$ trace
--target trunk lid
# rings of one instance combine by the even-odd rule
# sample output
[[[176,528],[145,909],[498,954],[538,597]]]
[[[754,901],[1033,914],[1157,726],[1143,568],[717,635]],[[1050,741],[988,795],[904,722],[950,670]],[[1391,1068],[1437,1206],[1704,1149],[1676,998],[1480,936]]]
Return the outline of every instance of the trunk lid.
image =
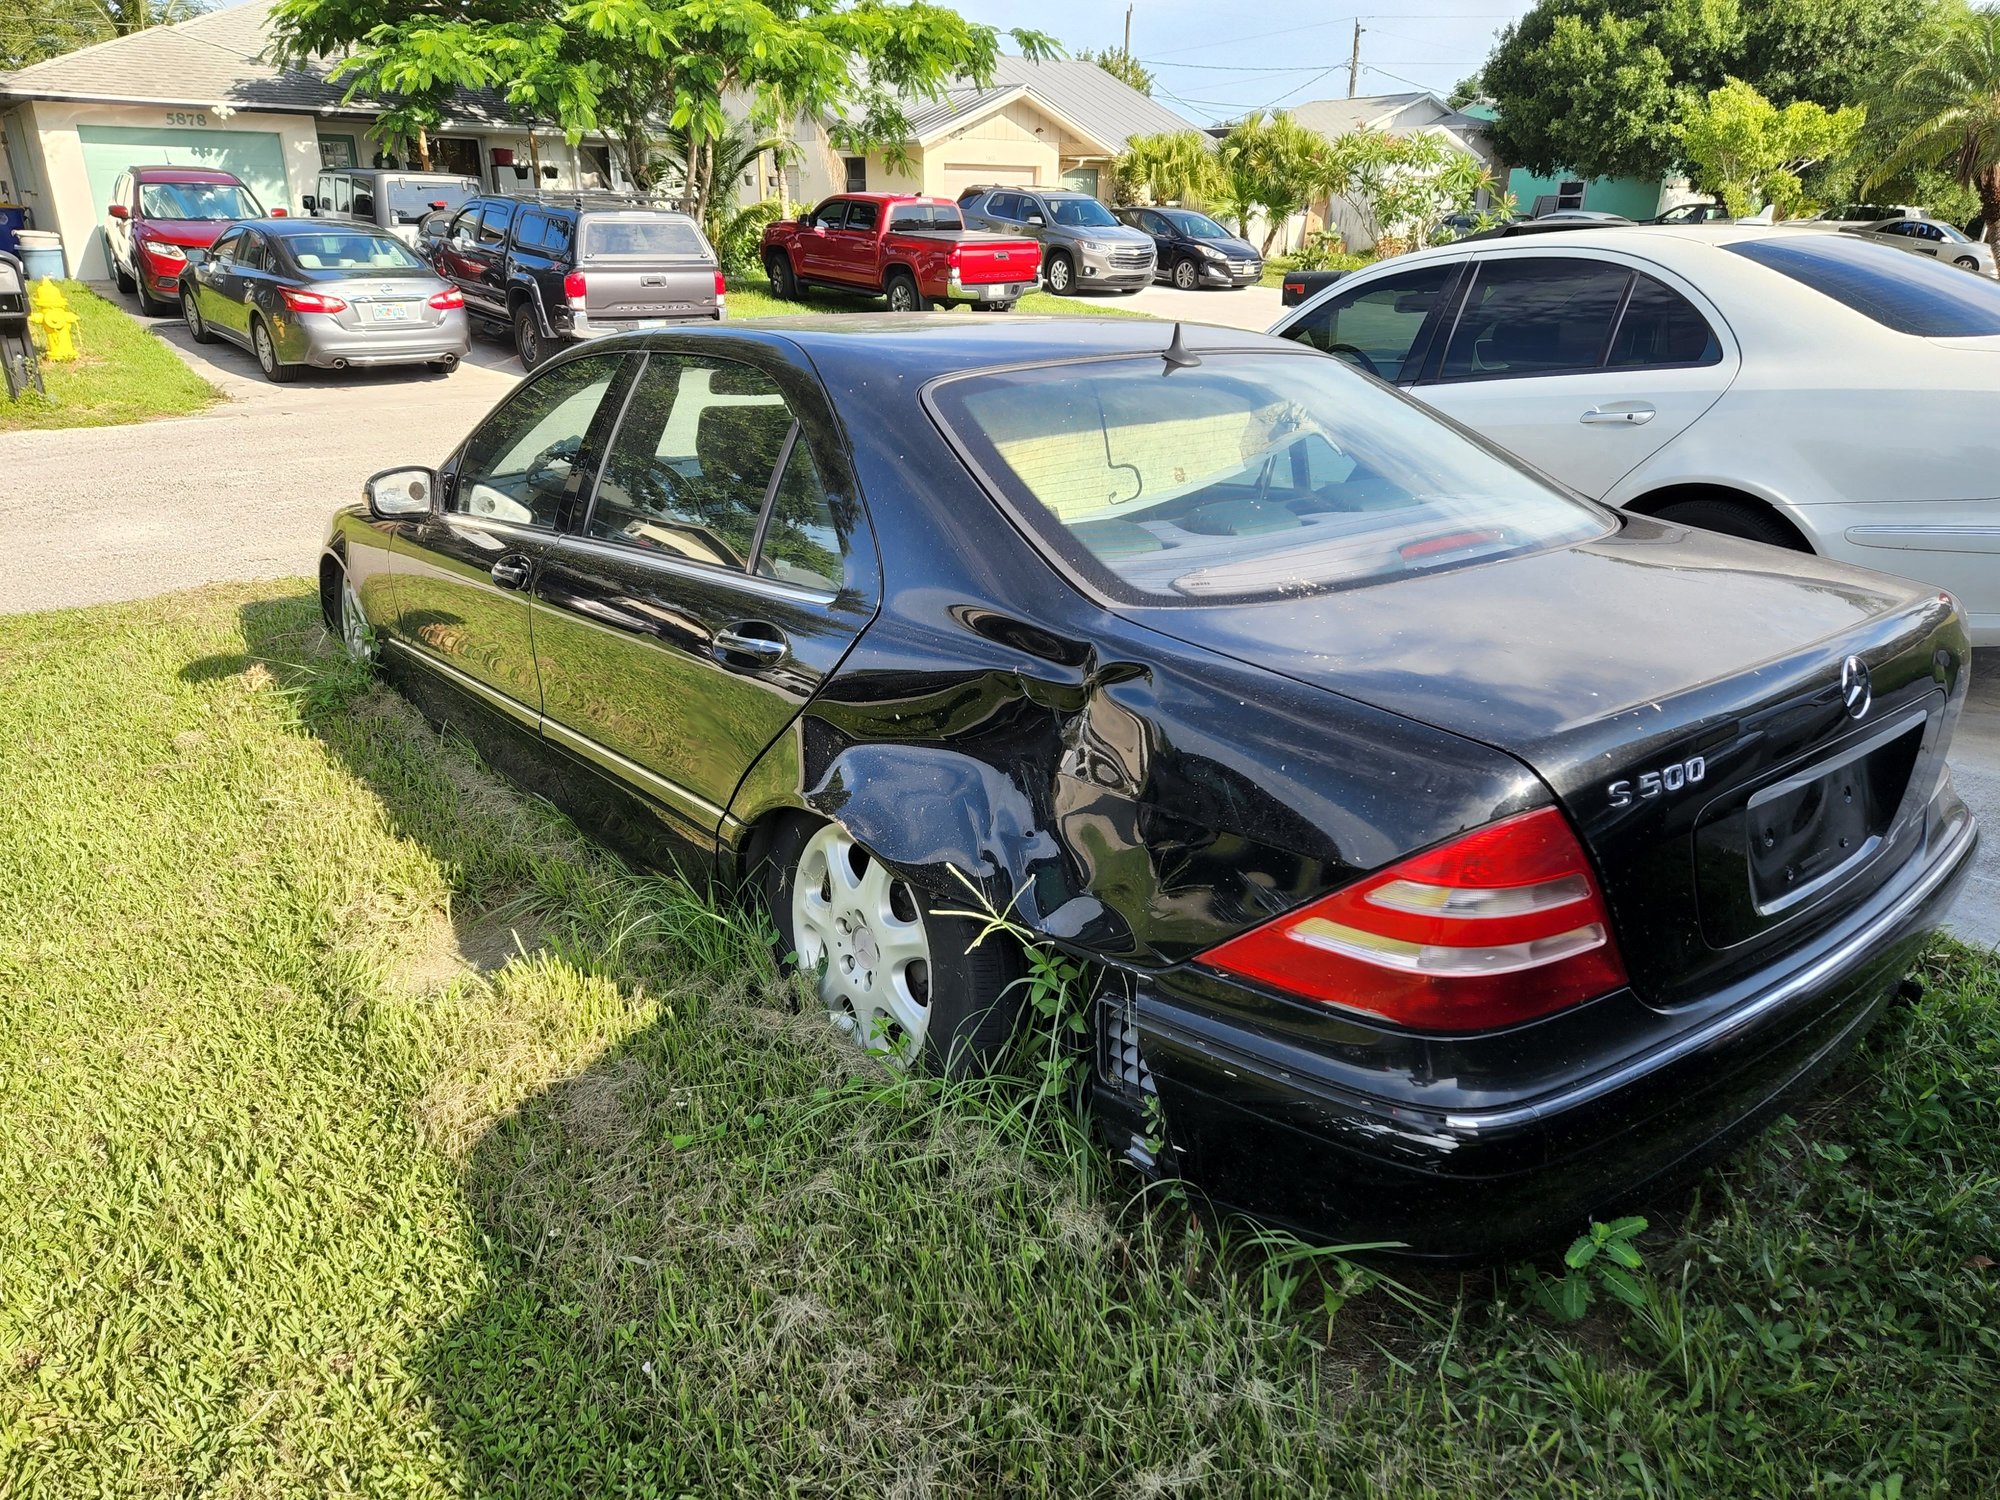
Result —
[[[448,315],[445,310],[429,306],[429,297],[447,288],[430,270],[393,268],[367,274],[308,279],[301,283],[307,291],[339,298],[347,304],[343,311],[331,315],[341,327],[358,331],[379,328],[386,331],[440,326]]]
[[[1822,932],[1886,879],[1921,843],[1928,796],[1941,774],[1950,721],[1948,686],[1966,658],[1962,623],[1938,590],[1635,516],[1603,540],[1508,560],[1291,600],[1130,612],[1151,628],[1499,749],[1524,762],[1556,796],[1598,867],[1635,990],[1663,1009],[1699,1000]],[[1867,703],[1851,712],[1857,689],[1848,658],[1862,662]]]
[[[717,309],[716,260],[691,220],[640,210],[589,214],[582,219],[576,266],[586,283],[582,309],[593,324],[647,326],[652,323],[714,316]]]

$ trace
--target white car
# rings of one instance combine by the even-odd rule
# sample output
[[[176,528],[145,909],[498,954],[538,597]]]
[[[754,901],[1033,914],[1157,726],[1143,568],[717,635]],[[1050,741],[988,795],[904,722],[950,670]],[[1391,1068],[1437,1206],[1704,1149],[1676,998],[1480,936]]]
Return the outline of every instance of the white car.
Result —
[[[2000,645],[2000,285],[1856,237],[1743,225],[1637,225],[1518,239],[1475,240],[1408,254],[1349,275],[1284,316],[1270,332],[1308,343],[1387,380],[1584,494],[1627,509],[1896,573],[1950,589],[1967,611],[1976,645]]]
[[[1895,218],[1864,225],[1846,226],[1842,232],[1877,240],[1894,248],[1988,275],[1994,274],[1994,258],[1989,246],[1972,239],[1951,225],[1928,219]]]

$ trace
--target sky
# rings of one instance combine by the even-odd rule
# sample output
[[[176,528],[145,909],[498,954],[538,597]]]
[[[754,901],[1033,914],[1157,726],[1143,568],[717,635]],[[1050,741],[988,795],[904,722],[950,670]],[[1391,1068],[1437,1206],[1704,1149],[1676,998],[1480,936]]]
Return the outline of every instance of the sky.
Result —
[[[1484,62],[1499,28],[1529,10],[1531,0],[1361,0],[1375,9],[1360,16],[1287,0],[1133,0],[1132,51],[1155,76],[1154,97],[1200,124],[1230,119],[1249,111],[1345,96],[1355,20],[1362,27],[1358,94],[1379,94],[1426,88],[1442,94]],[[1069,52],[1118,46],[1123,39],[1125,0],[956,0],[956,8],[970,18],[1002,29],[1029,28],[1051,33]]]

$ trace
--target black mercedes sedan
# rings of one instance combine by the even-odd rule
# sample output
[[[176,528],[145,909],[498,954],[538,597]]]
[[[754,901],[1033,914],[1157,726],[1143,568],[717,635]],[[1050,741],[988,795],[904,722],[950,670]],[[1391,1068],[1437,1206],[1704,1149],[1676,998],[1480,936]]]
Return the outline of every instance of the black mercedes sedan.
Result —
[[[1302,1230],[1464,1258],[1535,1243],[1676,1176],[1768,1117],[1837,1062],[1891,998],[1964,877],[1977,835],[1944,758],[1968,685],[1967,633],[1954,600],[1934,589],[1601,507],[1566,492],[1380,383],[1286,341],[1136,320],[840,317],[631,335],[565,354],[522,384],[438,467],[386,471],[334,522],[319,573],[328,625],[513,771],[627,848],[757,891],[839,1027],[867,1045],[934,1066],[976,1066],[1015,1025],[1022,954],[976,936],[964,880],[1091,974],[1094,1116],[1114,1148],[1231,1206]]]

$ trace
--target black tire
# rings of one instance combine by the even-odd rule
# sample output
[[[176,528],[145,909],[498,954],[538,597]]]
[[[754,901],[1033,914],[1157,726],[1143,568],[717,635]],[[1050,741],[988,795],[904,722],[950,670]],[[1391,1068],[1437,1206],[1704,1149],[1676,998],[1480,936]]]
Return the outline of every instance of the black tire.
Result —
[[[984,925],[968,918],[941,914],[938,904],[909,882],[898,881],[923,924],[929,947],[929,1021],[919,1062],[925,1069],[963,1076],[986,1071],[999,1059],[1020,1016],[1025,965],[1020,949],[1000,933],[972,946]],[[793,920],[793,889],[801,858],[811,840],[828,825],[799,816],[791,820],[773,841],[761,873],[762,892],[777,930],[780,959],[798,952]],[[857,845],[864,858],[874,857]]]
[[[460,362],[456,359],[438,359],[425,362],[427,369],[436,374],[449,375],[459,367]]]
[[[532,373],[547,357],[547,350],[533,308],[524,305],[516,310],[513,322],[513,335],[515,350],[525,371]]]
[[[911,274],[905,271],[892,271],[886,280],[885,293],[888,309],[893,312],[923,312],[926,306],[917,282]]]
[[[781,300],[795,300],[800,293],[795,274],[787,258],[778,254],[774,254],[766,259],[766,269],[774,298]]]
[[[379,651],[372,628],[343,568],[339,568],[335,600],[335,639],[350,658],[372,666],[377,662]]]
[[[1179,290],[1190,291],[1198,288],[1200,279],[1199,268],[1191,258],[1183,257],[1175,262],[1171,274],[1173,285]]]
[[[195,343],[205,345],[215,342],[215,336],[209,329],[199,310],[195,293],[191,287],[184,287],[182,291],[182,314],[191,338]]]
[[[1046,289],[1054,295],[1063,296],[1074,295],[1076,291],[1076,273],[1074,261],[1066,252],[1058,251],[1049,255],[1044,274]]]
[[[45,393],[38,356],[32,343],[24,337],[17,342],[12,336],[0,342],[0,363],[4,363],[4,370],[0,370],[0,389],[4,389],[9,399],[16,399],[30,391]]]
[[[265,377],[273,383],[290,383],[297,378],[299,367],[286,364],[279,358],[273,337],[264,321],[259,317],[253,317],[251,325],[253,352]]]
[[[1791,528],[1776,517],[1750,504],[1718,497],[1684,500],[1663,506],[1653,513],[1658,519],[1796,551],[1811,551]]]
[[[127,270],[114,262],[113,267],[115,284],[121,293],[130,295],[136,292],[138,284],[136,278]]]
[[[1119,296],[1133,296],[1137,294],[1145,288],[1139,287],[1117,288]]]
[[[139,308],[139,312],[142,317],[156,317],[165,316],[170,310],[167,305],[156,300],[149,290],[143,277],[135,277],[134,286]]]

